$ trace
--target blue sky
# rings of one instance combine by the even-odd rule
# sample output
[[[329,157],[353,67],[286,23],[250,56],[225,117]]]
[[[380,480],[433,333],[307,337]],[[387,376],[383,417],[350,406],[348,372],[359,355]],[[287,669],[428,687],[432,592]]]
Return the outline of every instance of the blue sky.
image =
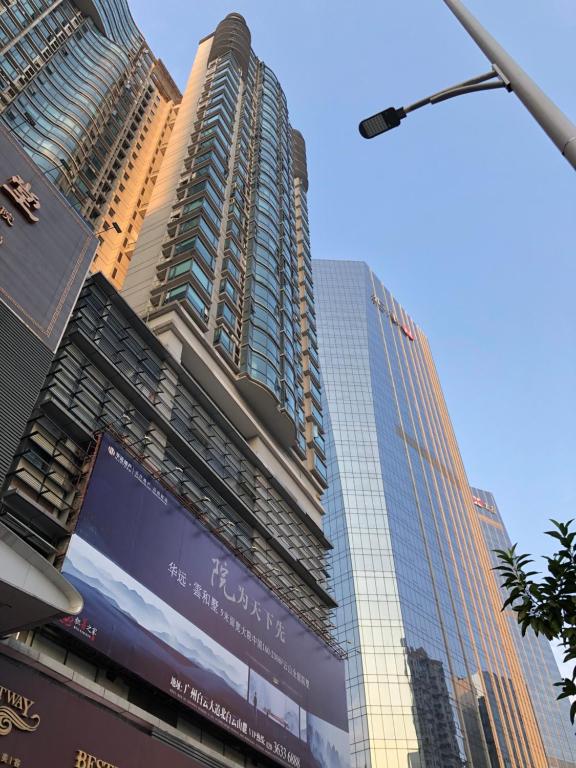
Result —
[[[440,0],[363,0],[289,0],[164,0],[160,5],[150,0],[130,0],[134,15],[156,55],[163,59],[179,85],[183,88],[199,39],[212,31],[220,19],[232,10],[242,12],[251,28],[253,50],[275,70],[286,92],[293,126],[301,130],[307,141],[310,184],[309,201],[313,255],[317,258],[365,259],[428,335],[471,483],[494,492],[512,537],[524,551],[543,552],[551,550],[542,532],[551,516],[564,520],[576,515],[576,417],[574,405],[576,386],[575,337],[574,172],[513,95],[501,91],[466,96],[410,115],[399,129],[368,143],[356,133],[359,119],[385,107],[405,105],[442,88],[488,70],[488,63]],[[569,117],[576,121],[576,6],[572,0],[468,0],[468,6]]]

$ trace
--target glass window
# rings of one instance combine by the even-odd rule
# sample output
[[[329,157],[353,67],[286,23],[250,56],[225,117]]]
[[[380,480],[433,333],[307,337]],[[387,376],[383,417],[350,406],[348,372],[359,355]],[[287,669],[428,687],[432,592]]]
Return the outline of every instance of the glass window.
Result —
[[[254,324],[266,330],[273,338],[277,338],[280,332],[280,327],[278,322],[272,313],[271,313],[264,307],[256,303],[253,303],[251,318]]]
[[[224,327],[220,326],[215,330],[214,340],[216,344],[220,344],[231,356],[234,356],[236,349],[236,345],[233,340],[230,334]]]
[[[196,311],[205,323],[208,319],[208,308],[205,302],[194,288],[188,282],[183,285],[180,285],[176,288],[172,288],[164,295],[164,304],[167,304],[171,301],[175,301],[179,299],[185,299]]]
[[[227,167],[217,154],[214,152],[209,152],[199,155],[194,158],[193,167],[199,166],[205,162],[209,161],[212,165],[216,167],[224,178],[227,174]]]
[[[214,117],[220,117],[224,119],[228,124],[232,122],[233,116],[225,103],[216,102],[215,105],[212,101],[209,106],[204,115],[204,120],[209,120]]]
[[[322,459],[317,455],[319,454],[314,453],[314,469],[326,482],[327,478],[327,469],[326,465]]]
[[[219,303],[218,312],[218,316],[224,319],[230,326],[235,332],[237,328],[237,316],[229,306],[225,302]]]
[[[182,241],[175,246],[173,253],[175,256],[188,251],[192,250],[201,257],[206,264],[212,269],[214,268],[215,258],[209,251],[207,247],[202,243],[201,239],[196,236]]]
[[[280,284],[274,272],[269,269],[267,263],[266,265],[259,263],[261,259],[257,256],[253,261],[251,267],[251,271],[253,275],[258,277],[259,281],[263,283],[271,289],[277,294],[280,292]]]
[[[167,279],[170,280],[174,279],[190,271],[192,260],[188,259],[176,265],[172,266],[169,270]]]
[[[221,181],[215,169],[210,165],[206,165],[192,172],[191,177],[191,182],[197,182],[201,179],[209,179],[215,188],[224,195],[225,186]],[[186,190],[185,195],[188,196],[189,194]]]
[[[173,251],[173,255],[178,255],[187,251],[191,249],[194,245],[196,238],[192,237],[184,240],[176,244]]]
[[[322,415],[319,409],[312,403],[312,407],[311,409],[313,418],[314,418],[317,424],[318,424],[321,428],[323,424],[323,420]]]
[[[225,251],[229,251],[235,256],[238,261],[241,257],[241,252],[237,244],[232,240],[227,239],[225,242]]]
[[[257,302],[266,306],[271,312],[276,313],[278,310],[277,294],[262,283],[257,280],[253,280],[252,287],[252,293]]]
[[[185,284],[169,290],[165,294],[164,302],[165,304],[170,302],[185,297],[187,285]]]
[[[278,268],[278,262],[275,256],[267,249],[257,242],[253,258],[257,259],[260,263],[264,263],[272,273],[276,275]]]
[[[235,236],[237,240],[240,240],[241,236],[240,228],[237,222],[233,219],[229,219],[227,226],[227,233]]]
[[[206,136],[213,131],[217,132],[224,142],[226,146],[230,146],[230,132],[228,127],[223,118],[219,117],[211,122],[203,125],[202,136]]]
[[[306,443],[305,438],[301,432],[298,432],[297,437],[297,441],[298,447],[303,455],[306,453]]]
[[[260,353],[268,359],[271,359],[279,368],[280,364],[280,355],[278,345],[267,333],[253,326],[250,330],[249,342],[253,349]]]
[[[265,205],[268,207],[265,201],[259,201],[258,205],[259,205],[257,217],[258,225],[267,229],[272,236],[278,237],[279,231],[279,224],[277,220],[277,215],[272,211],[264,213],[262,209]]]
[[[265,246],[271,249],[272,253],[276,253],[277,249],[277,239],[271,234],[264,230],[260,229],[256,231],[256,239]]]
[[[196,262],[192,262],[191,271],[200,284],[207,292],[207,293],[211,293],[212,287],[212,280],[210,279]]]
[[[310,380],[309,385],[310,383],[310,391],[315,398],[320,404],[321,402],[321,393],[319,388]]]
[[[226,293],[235,304],[238,298],[238,291],[228,279],[226,279],[221,281],[220,286],[220,291]]]
[[[194,184],[186,190],[186,197],[193,197],[193,195],[197,195],[201,192],[206,191],[211,200],[216,204],[216,207],[220,213],[222,206],[222,202],[213,186],[212,186],[207,178],[197,184]]]
[[[195,251],[212,270],[214,269],[215,259],[214,257],[200,238],[196,238],[194,245]]]
[[[208,319],[208,312],[207,305],[194,288],[189,284],[187,284],[185,298],[188,304],[190,304],[196,311],[205,323]]]
[[[265,201],[267,203],[273,208],[277,214],[279,210],[276,193],[266,185],[262,183],[259,187],[258,192],[258,202],[260,203]]]
[[[201,210],[212,222],[217,229],[220,229],[221,220],[220,216],[216,214],[208,202],[206,198],[200,198],[185,205],[182,210],[182,215],[186,215],[195,210]],[[196,219],[192,219],[181,224],[179,228],[179,233],[181,233],[189,230],[198,223]]]
[[[229,272],[236,281],[239,282],[241,274],[240,269],[236,265],[230,258],[226,258],[223,263],[223,269]]]
[[[284,389],[284,401],[283,403],[285,408],[295,420],[296,417],[296,402],[295,397],[293,393],[290,388],[286,387]]]
[[[201,138],[207,138],[214,135],[218,136],[224,146],[229,146],[230,142],[230,138],[227,132],[224,132],[217,124],[213,123],[211,125],[205,126],[200,135]]]
[[[199,265],[193,259],[189,259],[170,268],[168,272],[168,280],[174,279],[184,274],[190,273],[193,274],[203,288],[209,293],[212,291],[212,282]]]
[[[254,352],[250,352],[248,358],[248,370],[251,376],[263,383],[279,397],[280,393],[280,387],[277,370],[273,365],[264,358]]]

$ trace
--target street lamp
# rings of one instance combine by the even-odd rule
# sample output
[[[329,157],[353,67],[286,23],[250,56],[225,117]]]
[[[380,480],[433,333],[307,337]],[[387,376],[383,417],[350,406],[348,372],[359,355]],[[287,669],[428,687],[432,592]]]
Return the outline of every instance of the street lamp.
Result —
[[[570,164],[576,169],[576,127],[536,84],[465,7],[459,0],[443,0],[491,63],[492,71],[446,89],[406,107],[387,109],[362,121],[359,126],[360,134],[365,138],[372,138],[400,125],[400,121],[410,112],[429,104],[437,103],[463,94],[504,87],[515,94],[557,147]]]
[[[457,96],[484,90],[490,90],[504,87],[510,90],[510,84],[498,70],[495,66],[492,71],[450,87],[418,101],[408,106],[399,108],[389,108],[360,122],[359,131],[363,138],[370,139],[400,125],[400,121],[410,113],[424,106],[441,102]]]
[[[122,229],[118,223],[115,221],[111,223],[105,221],[103,228],[99,231],[94,234],[99,235],[109,231],[112,229],[116,231],[116,233],[120,234],[122,233]]]
[[[406,116],[406,111],[402,108],[398,109],[392,108],[387,109],[361,121],[359,125],[359,131],[363,138],[370,139],[400,125],[400,121]]]

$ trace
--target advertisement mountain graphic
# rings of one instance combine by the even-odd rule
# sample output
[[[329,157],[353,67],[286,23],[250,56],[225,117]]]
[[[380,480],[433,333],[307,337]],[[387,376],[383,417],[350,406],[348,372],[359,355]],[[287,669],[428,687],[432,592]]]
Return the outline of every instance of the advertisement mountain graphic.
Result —
[[[99,593],[118,610],[190,661],[202,668],[217,675],[243,698],[247,697],[248,667],[186,618],[80,538],[75,537],[68,551],[63,572],[80,584],[84,583]]]
[[[308,743],[312,753],[322,768],[349,768],[350,762],[348,733],[313,715],[308,714],[307,728],[308,732]]]

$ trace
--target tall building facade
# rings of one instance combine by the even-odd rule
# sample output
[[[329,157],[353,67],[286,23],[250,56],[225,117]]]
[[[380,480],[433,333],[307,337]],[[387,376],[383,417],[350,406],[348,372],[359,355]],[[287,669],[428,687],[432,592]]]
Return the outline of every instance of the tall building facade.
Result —
[[[501,596],[490,569],[490,561],[426,337],[365,264],[351,261],[315,261],[313,270],[322,368],[329,487],[325,497],[325,530],[334,545],[332,564],[338,641],[349,649],[347,684],[353,765],[359,768],[465,768],[543,768],[549,764],[507,616],[501,613]]]
[[[29,627],[0,644],[0,698],[21,691],[45,710],[22,721],[25,735],[12,728],[0,744],[14,765],[35,764],[44,753],[60,764],[192,768],[281,765],[290,768],[349,768],[342,652],[332,637],[330,619],[335,603],[327,588],[326,558],[331,546],[321,527],[325,468],[306,203],[307,178],[304,139],[290,128],[285,97],[273,72],[252,53],[248,28],[240,15],[230,14],[200,46],[187,87],[155,169],[150,197],[140,204],[143,221],[123,296],[98,272],[86,282],[7,475],[0,506],[3,524],[65,574],[85,600],[81,614],[44,627]],[[101,3],[77,2],[86,26]],[[65,728],[51,714],[65,711],[75,727]],[[129,48],[130,24],[125,18],[122,27],[123,46]]]
[[[201,41],[150,203],[123,292],[127,301],[158,335],[177,358],[201,377],[206,375],[218,383],[211,388],[222,408],[247,436],[253,436],[290,481],[294,494],[303,500],[317,522],[320,518],[319,498],[325,485],[326,471],[321,439],[322,425],[306,196],[308,184],[304,138],[290,126],[286,98],[275,74],[251,49],[249,29],[240,14],[229,14],[209,37]],[[282,451],[271,450],[271,433]]]
[[[48,0],[27,0],[23,2],[0,4],[0,118],[50,180],[65,194],[75,209],[89,221],[101,239],[94,265],[119,288],[125,275],[180,97],[180,93],[161,62],[154,57],[133,20],[126,0],[100,0],[52,2]]]
[[[557,690],[553,685],[560,677],[557,665],[549,642],[542,636],[536,636],[530,631],[523,637],[514,612],[506,611],[518,654],[542,737],[549,768],[574,768],[576,764],[576,743],[569,716],[570,704],[565,700],[556,700]],[[484,490],[472,488],[473,502],[480,524],[486,547],[490,555],[492,567],[496,568],[500,563],[493,551],[497,549],[504,550],[511,548],[512,544],[493,494]],[[508,595],[502,589],[502,601]],[[494,578],[498,579],[497,573],[493,572]]]

